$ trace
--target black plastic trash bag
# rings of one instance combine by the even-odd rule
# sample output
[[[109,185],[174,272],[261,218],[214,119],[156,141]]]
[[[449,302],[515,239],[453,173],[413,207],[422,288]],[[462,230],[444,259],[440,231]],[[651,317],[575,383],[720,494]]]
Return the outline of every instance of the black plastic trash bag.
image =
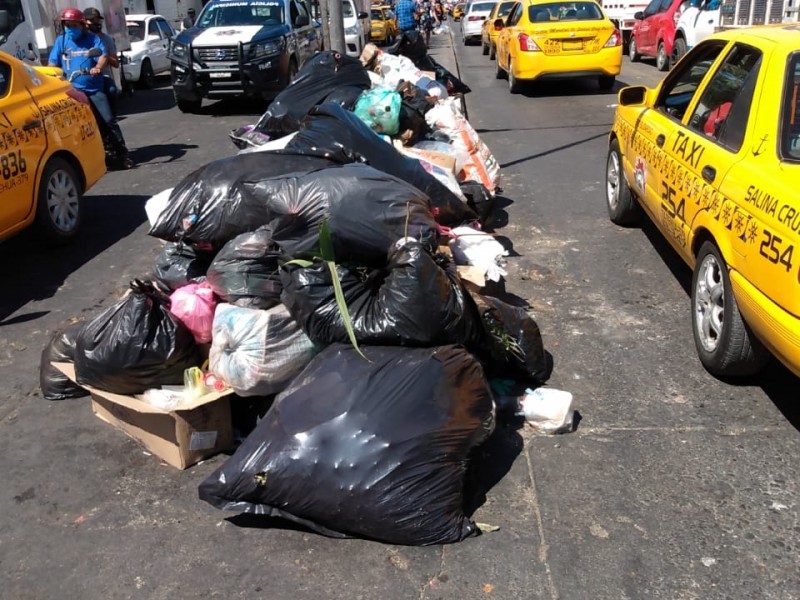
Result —
[[[325,51],[317,54],[306,62],[294,80],[276,97],[256,124],[255,129],[264,132],[272,138],[278,138],[297,130],[301,119],[307,114],[312,107],[326,101],[328,97],[338,104],[346,104],[355,87],[362,91],[371,88],[371,79],[358,58],[350,57],[339,52]]]
[[[282,286],[279,268],[281,263],[279,247],[272,241],[272,231],[267,227],[262,227],[253,232],[241,234],[228,242],[216,256],[207,271],[207,281],[216,295],[229,303],[251,308],[269,309],[280,303],[280,297]]]
[[[427,48],[423,39],[418,31],[413,30],[403,33],[396,44],[388,51],[392,54],[405,56],[410,59],[419,70],[436,72],[436,81],[444,85],[450,95],[459,93],[464,94],[471,93],[471,88],[440,64],[427,53]]]
[[[456,542],[476,533],[478,528],[463,514],[463,491],[469,451],[487,438],[494,427],[492,396],[480,365],[468,352],[458,347],[421,348],[365,347],[366,361],[348,345],[333,345],[320,353],[277,399],[264,418],[232,457],[199,486],[200,498],[221,509],[283,517],[326,535],[337,537],[359,536],[396,544],[425,545]]]
[[[465,181],[458,184],[466,199],[468,204],[478,215],[480,222],[485,224],[487,220],[491,215],[494,209],[496,199],[482,183],[475,181]]]
[[[473,294],[486,332],[486,344],[475,353],[483,363],[488,373],[493,376],[515,378],[545,382],[550,376],[551,365],[547,358],[539,328],[535,321],[524,308],[513,306],[493,297]]]
[[[82,397],[88,395],[87,391],[72,381],[58,369],[52,366],[52,362],[63,362],[70,363],[74,362],[75,344],[76,337],[83,326],[83,323],[78,323],[56,333],[42,352],[40,366],[40,386],[44,400],[54,401]]]
[[[112,393],[132,395],[165,385],[183,384],[184,369],[201,364],[199,350],[189,329],[168,311],[169,298],[150,283],[137,280],[131,283],[131,292],[121,300],[86,323],[77,336],[74,360],[77,382],[82,385],[89,385]]]
[[[429,196],[434,207],[438,210],[437,221],[445,225],[457,225],[478,219],[477,215],[460,199],[421,166],[418,160],[401,155],[396,149],[384,141],[353,113],[330,103],[314,107],[307,117],[303,119],[300,130],[292,139],[283,151],[287,153],[324,157],[341,164],[362,162],[411,184]]]
[[[319,232],[323,221],[327,223],[336,262],[371,267],[385,266],[389,251],[396,242],[407,235],[416,238],[431,252],[437,247],[439,236],[430,201],[421,191],[404,181],[366,165],[350,164],[309,173],[281,187],[280,193],[274,195],[273,209],[277,214],[270,224],[273,240],[287,257],[313,258],[321,255]],[[258,185],[268,187],[273,183],[267,180]],[[287,206],[276,206],[285,200]]]
[[[190,283],[200,283],[205,280],[207,270],[214,256],[213,252],[205,252],[196,248],[190,244],[175,242],[167,242],[161,252],[156,259],[154,267],[154,277],[156,281],[170,291],[174,291],[178,288]]]
[[[472,298],[461,284],[456,273],[443,267],[416,242],[408,242],[391,252],[387,268],[371,270],[336,268],[357,341],[361,344],[378,345],[431,346],[447,344],[462,344],[468,347],[479,347],[483,334],[479,314]],[[284,292],[282,299],[291,314],[313,341],[322,346],[337,342],[347,343],[349,339],[340,310],[336,302],[331,273],[326,263],[319,262],[308,268],[289,264],[283,268]]]
[[[304,173],[331,166],[331,162],[318,157],[255,152],[216,160],[186,176],[172,191],[168,203],[148,233],[152,236],[169,241],[178,242],[182,241],[209,244],[216,250],[241,233],[252,231],[269,222],[274,216],[268,204],[255,188],[256,184],[266,179]]]

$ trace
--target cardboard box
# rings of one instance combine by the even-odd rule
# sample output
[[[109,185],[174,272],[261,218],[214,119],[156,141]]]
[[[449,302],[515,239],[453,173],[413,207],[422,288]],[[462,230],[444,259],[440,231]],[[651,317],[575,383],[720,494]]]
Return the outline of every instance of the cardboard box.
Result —
[[[460,278],[467,286],[470,289],[477,292],[481,292],[486,285],[485,270],[471,265],[456,265],[456,271]],[[452,258],[452,252],[449,245],[443,244],[438,247],[439,252],[446,254]]]
[[[184,469],[202,460],[231,447],[233,443],[233,434],[229,396],[233,390],[209,393],[174,410],[166,411],[131,396],[115,394],[87,386],[82,386],[91,394],[93,411],[98,417],[116,427],[141,444],[148,450],[169,464],[180,469]],[[74,364],[57,362],[52,364],[71,380],[75,381]]]

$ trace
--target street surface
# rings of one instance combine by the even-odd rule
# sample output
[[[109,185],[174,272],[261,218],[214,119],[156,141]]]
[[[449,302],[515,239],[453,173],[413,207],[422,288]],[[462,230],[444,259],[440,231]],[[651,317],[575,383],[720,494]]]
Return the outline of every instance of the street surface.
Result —
[[[655,84],[661,78],[652,63],[632,64],[626,59],[614,93],[600,93],[594,81],[539,85],[512,97],[478,46],[462,47],[456,24],[452,48],[448,36],[433,36],[432,55],[472,86],[467,101],[469,118],[502,166],[502,199],[493,225],[511,251],[506,289],[513,301],[529,303],[555,364],[550,386],[572,392],[581,417],[576,432],[555,437],[536,436],[528,429],[501,425],[481,458],[481,476],[487,492],[473,519],[500,529],[447,547],[402,547],[357,540],[333,540],[276,520],[260,521],[217,511],[197,498],[197,485],[227,458],[221,455],[183,472],[165,465],[93,415],[88,398],[48,404],[37,392],[39,357],[51,334],[76,319],[86,319],[121,296],[131,278],[149,275],[161,242],[148,237],[144,201],[209,161],[236,153],[227,131],[256,120],[265,107],[234,102],[207,104],[203,115],[183,115],[175,108],[168,81],[125,100],[122,126],[138,168],[107,174],[86,198],[83,233],[74,245],[56,250],[43,247],[28,233],[0,245],[3,290],[0,302],[0,373],[6,389],[0,400],[0,597],[12,599],[187,599],[191,598],[394,599],[746,599],[795,600],[800,598],[800,385],[783,367],[773,363],[761,378],[737,383],[721,382],[706,373],[696,358],[690,325],[689,272],[650,226],[623,230],[607,221],[604,196],[606,141],[620,84]]]

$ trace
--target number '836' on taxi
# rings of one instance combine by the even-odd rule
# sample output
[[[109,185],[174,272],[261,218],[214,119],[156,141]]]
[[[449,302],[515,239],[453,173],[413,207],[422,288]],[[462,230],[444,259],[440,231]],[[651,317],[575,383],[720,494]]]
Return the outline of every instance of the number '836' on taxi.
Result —
[[[772,353],[795,374],[800,376],[800,26],[789,24],[719,33],[693,48],[654,90],[639,86],[621,89],[611,136],[606,169],[606,198],[610,220],[620,225],[635,224],[643,209],[682,259],[692,268],[692,326],[697,353],[708,372],[721,377],[742,376],[758,373]]]

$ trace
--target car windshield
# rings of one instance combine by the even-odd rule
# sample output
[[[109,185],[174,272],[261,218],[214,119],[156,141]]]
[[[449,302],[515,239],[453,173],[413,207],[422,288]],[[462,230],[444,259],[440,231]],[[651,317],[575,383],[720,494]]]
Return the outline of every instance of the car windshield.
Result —
[[[354,8],[352,2],[346,0],[342,2],[342,9],[343,17],[346,18],[354,17],[355,13]]]
[[[271,1],[255,0],[246,2],[227,2],[208,5],[199,18],[196,27],[203,28],[225,26],[245,26],[252,25],[265,26],[282,24],[284,12],[282,2],[273,0]]]
[[[128,36],[131,42],[143,41],[145,37],[145,23],[142,21],[127,21]]]
[[[475,3],[470,6],[470,13],[480,12],[484,12],[489,13],[494,7],[497,2],[481,2],[479,3]]]
[[[795,53],[793,57],[789,62],[787,69],[787,80],[785,88],[785,95],[783,105],[781,150],[783,157],[792,160],[800,160],[800,53]]]
[[[515,2],[504,2],[500,4],[497,10],[496,17],[501,18],[508,16],[512,7],[514,6]]]
[[[558,3],[536,4],[528,7],[528,15],[531,22],[591,20],[601,20],[604,18],[602,13],[598,6],[595,2],[570,2],[566,3]]]
[[[383,20],[384,18],[382,11],[378,10],[371,10],[371,19],[374,20]]]

